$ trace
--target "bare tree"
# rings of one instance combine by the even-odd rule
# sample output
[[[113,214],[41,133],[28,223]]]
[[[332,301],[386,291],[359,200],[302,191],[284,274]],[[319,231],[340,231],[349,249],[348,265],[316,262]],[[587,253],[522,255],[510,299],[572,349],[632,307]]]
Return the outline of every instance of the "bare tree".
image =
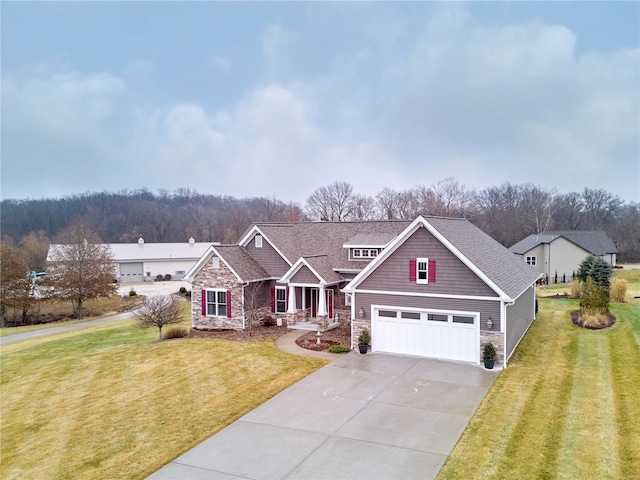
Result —
[[[585,188],[582,194],[582,198],[589,228],[596,229],[605,229],[609,224],[611,219],[613,219],[617,211],[621,206],[623,202],[618,197],[611,194],[602,189],[593,189]]]
[[[251,335],[251,331],[256,324],[264,317],[265,313],[271,310],[269,300],[266,294],[266,282],[262,281],[249,283],[244,286],[243,301],[243,309],[245,313],[245,330],[249,331],[249,336]],[[273,300],[275,303],[275,298]]]
[[[9,238],[5,236],[0,243],[0,260],[2,268],[0,270],[0,327],[4,327],[6,311],[8,307],[18,308],[21,310],[23,324],[26,321],[29,310],[35,301],[34,290],[34,285],[35,279],[31,278],[27,275],[28,268]]]
[[[341,182],[337,181],[326,187],[321,187],[315,190],[307,199],[306,208],[309,215],[314,218],[325,221],[345,221],[350,219],[353,215],[354,203],[353,187],[346,182]]]
[[[557,195],[555,190],[546,190],[532,184],[526,184],[521,187],[521,203],[525,224],[531,231],[531,233],[540,233],[548,230],[555,212],[560,206],[557,200]]]
[[[37,272],[44,271],[46,264],[46,259],[50,243],[50,242],[43,230],[36,231],[31,231],[27,236],[23,237],[18,246],[19,254],[30,270]]]
[[[353,195],[353,207],[352,218],[355,220],[367,221],[372,220],[376,218],[376,205],[375,201],[372,197],[359,194]]]
[[[138,311],[138,315],[136,322],[140,328],[155,327],[159,328],[159,340],[162,340],[162,329],[165,325],[181,323],[184,319],[184,314],[180,304],[180,300],[174,295],[155,295],[146,298],[144,306]]]
[[[82,307],[84,302],[89,299],[101,297],[107,297],[115,294],[117,287],[114,282],[116,267],[112,259],[111,251],[86,224],[80,221],[75,221],[63,233],[60,237],[61,243],[55,247],[50,258],[51,262],[47,277],[47,282],[52,288],[56,297],[61,299],[68,300],[72,303],[74,316],[79,319],[83,317]]]

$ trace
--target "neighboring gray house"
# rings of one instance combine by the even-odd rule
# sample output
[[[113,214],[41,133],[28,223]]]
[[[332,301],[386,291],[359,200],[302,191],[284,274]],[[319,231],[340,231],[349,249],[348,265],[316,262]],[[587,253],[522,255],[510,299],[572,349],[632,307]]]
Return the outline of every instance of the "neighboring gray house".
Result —
[[[616,263],[617,250],[615,244],[604,231],[549,231],[530,235],[508,249],[521,257],[523,261],[533,267],[542,274],[546,282],[553,283],[570,282],[578,270],[581,262],[590,254],[602,258],[614,267]]]
[[[245,328],[251,313],[257,310],[287,324],[290,328],[325,329],[341,323],[351,323],[352,347],[363,328],[370,329],[373,351],[413,355],[479,363],[481,359],[481,345],[489,341],[495,343],[504,365],[535,317],[535,283],[540,275],[467,220],[421,216],[413,221],[265,223],[254,224],[236,245],[211,246],[184,278],[192,283],[192,321],[194,328]]]
[[[106,244],[110,249],[116,268],[114,275],[119,282],[132,282],[155,281],[158,275],[171,275],[172,280],[181,280],[185,274],[213,243],[196,243],[192,237],[188,242],[180,243],[145,243],[141,237],[136,243],[120,243]],[[51,244],[46,261],[50,262],[54,258],[59,245]]]

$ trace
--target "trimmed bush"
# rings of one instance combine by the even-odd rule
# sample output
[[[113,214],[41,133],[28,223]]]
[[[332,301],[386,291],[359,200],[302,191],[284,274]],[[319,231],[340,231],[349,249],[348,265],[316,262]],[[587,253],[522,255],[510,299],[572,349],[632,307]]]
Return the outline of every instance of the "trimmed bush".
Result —
[[[180,287],[179,292],[180,294],[185,295],[186,295],[187,291],[187,289],[183,286],[184,287]]]
[[[371,339],[369,331],[365,328],[366,329],[363,329],[359,337],[358,338],[358,344],[361,345],[369,345],[371,341]]]
[[[587,315],[606,314],[609,309],[609,295],[608,288],[597,285],[593,278],[589,277],[583,285],[580,302],[581,316]]]
[[[610,291],[610,297],[611,301],[618,303],[623,303],[627,292],[628,284],[627,279],[614,278],[611,280]]]
[[[187,329],[186,329],[179,327],[172,327],[167,330],[164,335],[163,338],[165,340],[169,339],[184,338],[188,337],[189,333],[188,333]]]
[[[132,288],[129,292],[129,296],[132,297],[133,297],[137,296],[137,292],[133,289]]]
[[[343,345],[331,345],[328,350],[331,353],[342,354],[350,352],[352,350],[348,347]]]

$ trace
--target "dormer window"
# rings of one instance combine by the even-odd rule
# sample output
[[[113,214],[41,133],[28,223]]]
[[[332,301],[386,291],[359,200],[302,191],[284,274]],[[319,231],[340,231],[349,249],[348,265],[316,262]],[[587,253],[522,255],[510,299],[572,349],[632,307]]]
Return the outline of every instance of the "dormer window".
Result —
[[[380,249],[372,248],[352,248],[350,251],[350,255],[351,259],[356,260],[366,260],[374,258],[378,255]]]

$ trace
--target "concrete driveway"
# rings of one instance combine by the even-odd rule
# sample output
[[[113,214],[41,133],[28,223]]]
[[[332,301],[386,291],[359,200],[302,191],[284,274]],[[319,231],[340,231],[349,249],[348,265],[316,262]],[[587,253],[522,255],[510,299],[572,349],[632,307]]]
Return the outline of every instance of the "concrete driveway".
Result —
[[[197,446],[149,477],[154,480],[195,479],[434,479],[499,372],[468,364],[381,354],[362,355],[352,352],[306,377]]]

